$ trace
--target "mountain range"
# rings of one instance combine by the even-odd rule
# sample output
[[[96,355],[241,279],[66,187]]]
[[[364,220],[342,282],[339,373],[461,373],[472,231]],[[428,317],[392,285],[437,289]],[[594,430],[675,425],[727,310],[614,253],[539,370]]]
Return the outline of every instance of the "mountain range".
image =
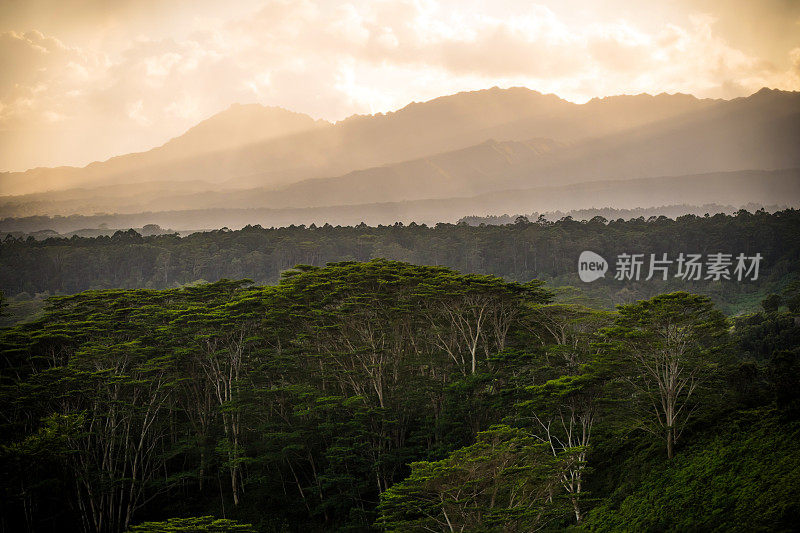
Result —
[[[727,203],[747,204],[756,196],[772,202],[780,189],[779,203],[798,207],[797,172],[781,173],[781,186],[776,189],[760,174],[740,171],[800,169],[800,93],[763,89],[748,97],[726,100],[701,99],[681,94],[614,96],[578,104],[523,88],[493,89],[461,93],[407,106],[395,112],[349,118],[334,124],[282,109],[255,105],[235,105],[195,126],[182,135],[147,152],[124,155],[83,167],[36,168],[25,172],[0,174],[0,218],[31,216],[243,208],[305,211],[310,208],[364,205],[480,197],[493,194],[512,199],[519,196],[512,191],[556,188],[561,196],[552,196],[553,209],[585,207],[587,185],[571,189],[565,185],[651,178],[652,199],[640,195],[639,200],[653,206],[671,203],[670,193],[684,191],[683,198],[691,197],[693,175],[733,172],[724,192]],[[617,194],[595,196],[596,207],[621,207],[625,202],[625,183],[616,183]],[[530,212],[535,209],[508,205],[501,202],[494,207],[502,211]],[[424,218],[435,218],[435,213],[425,213]]]

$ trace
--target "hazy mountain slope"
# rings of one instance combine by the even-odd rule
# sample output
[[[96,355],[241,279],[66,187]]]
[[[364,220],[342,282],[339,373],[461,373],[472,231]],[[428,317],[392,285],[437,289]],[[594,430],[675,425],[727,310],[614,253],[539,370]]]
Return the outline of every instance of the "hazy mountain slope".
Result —
[[[281,190],[265,193],[263,206],[273,207],[295,207],[397,201],[472,195],[497,189],[499,175],[515,174],[531,162],[559,150],[562,146],[549,139],[535,139],[526,141],[507,141],[502,143],[491,140],[472,147],[406,162],[356,171],[336,178],[308,180],[291,185]]]
[[[732,170],[794,168],[800,164],[800,93],[763,90],[753,96],[715,104],[694,113],[685,113],[619,133],[564,144],[544,139],[524,141],[488,141],[465,148],[393,164],[362,169],[334,177],[300,181],[277,190],[265,187],[242,190],[214,191],[215,184],[191,182],[183,189],[174,182],[162,191],[151,183],[138,192],[134,186],[124,186],[125,195],[106,187],[80,194],[53,193],[0,199],[0,216],[18,216],[104,212],[129,213],[146,210],[175,210],[223,207],[260,208],[314,207],[470,196],[500,190],[572,183],[594,180],[680,175]],[[595,113],[615,113],[620,109],[636,109],[656,97],[609,98]],[[325,138],[329,129],[311,133]],[[272,143],[289,143],[296,138],[290,137]],[[654,195],[651,205],[665,202]],[[679,96],[666,101],[680,102],[686,99]],[[630,120],[619,113],[621,122]]]
[[[132,213],[150,210],[177,210],[234,206],[243,208],[266,207],[291,207],[363,203],[439,197],[466,196],[491,189],[492,178],[499,173],[511,171],[530,159],[539,157],[559,148],[557,143],[546,138],[523,142],[504,142],[489,141],[468,148],[395,164],[353,172],[337,178],[305,180],[281,190],[265,188],[218,190],[208,182],[175,182],[104,186],[93,189],[75,189],[18,196],[0,197],[0,218],[39,215],[58,215],[87,214],[99,212]]]
[[[233,123],[261,107],[240,106],[232,108],[161,147],[147,152],[114,158],[82,168],[35,169],[22,173],[0,174],[0,194],[21,194],[86,186],[157,181],[205,180],[226,187],[278,186],[304,179],[333,176],[361,169],[409,160],[481,143],[489,139],[516,140],[544,137],[565,141],[608,134],[663,118],[714,107],[717,102],[679,95],[647,96],[609,98],[579,105],[523,88],[492,89],[446,96],[422,103],[414,103],[392,113],[352,117],[333,126],[313,127],[308,117],[277,109],[289,125],[280,131],[273,129],[266,135],[258,132],[258,124],[283,124],[282,120],[253,120],[254,127],[241,128],[244,133],[254,130],[252,143],[245,143],[246,135],[230,135],[234,127],[218,128],[216,123]],[[237,145],[227,144],[230,137]],[[311,131],[296,133],[305,127]]]
[[[0,197],[0,218],[43,215],[62,216],[75,214],[116,213],[140,212],[154,208],[160,210],[165,205],[175,205],[169,208],[187,208],[178,203],[172,204],[175,199],[200,194],[213,194],[214,186],[206,182],[194,181],[184,182],[155,182],[102,186],[89,189],[79,188],[23,195]]]
[[[532,150],[525,142],[491,142],[457,152],[428,158],[424,161],[447,161],[446,172],[432,172],[413,164],[392,165],[363,170],[339,177],[293,184],[267,197],[263,205],[271,207],[329,205],[332,198],[338,203],[364,203],[388,200],[404,200],[467,195],[516,187],[528,187],[572,183],[592,180],[649,177],[753,169],[800,168],[800,94],[765,90],[750,97],[722,103],[696,113],[680,115],[619,133],[563,145],[549,144],[547,150]],[[508,154],[508,157],[491,157],[497,154]]]
[[[572,107],[569,113],[558,113],[542,114],[536,118],[536,124],[532,124],[531,117],[524,117],[485,131],[489,137],[500,141],[525,139],[531,137],[531,127],[539,128],[537,135],[554,138],[563,141],[574,141],[607,135],[708,108],[724,101],[721,100],[700,100],[691,95],[679,94],[669,95],[664,93],[654,96],[646,94],[613,96],[604,98],[595,98],[585,104]]]
[[[229,129],[214,126],[215,118],[154,151],[117,158],[82,169],[43,169],[0,178],[0,190],[9,193],[16,178],[22,190],[40,187],[37,172],[49,179],[63,171],[70,178],[60,183],[65,187],[76,180],[84,187],[157,181],[162,182],[204,181],[210,184],[204,189],[188,183],[185,191],[166,190],[162,195],[151,189],[151,196],[169,210],[220,206],[301,207],[337,204],[354,204],[469,195],[496,190],[592,180],[687,174],[725,170],[789,168],[800,165],[800,93],[763,90],[749,97],[728,101],[707,101],[684,95],[611,97],[578,105],[522,88],[462,93],[408,106],[391,114],[352,118],[335,125],[320,126],[302,115],[297,122],[313,129],[243,146],[167,160],[165,154],[192,153],[220,132],[235,138]],[[80,212],[132,210],[147,197],[135,194],[127,204],[106,200],[89,191]],[[224,112],[229,119],[236,113],[249,114],[245,105]],[[543,136],[557,141],[526,141]],[[239,194],[230,189],[259,188]],[[220,195],[205,195],[210,190],[225,191]],[[488,136],[506,141],[486,141]],[[20,199],[7,199],[8,206]],[[16,209],[15,214],[33,212]],[[177,203],[167,205],[168,197]]]
[[[63,233],[84,228],[95,228],[104,223],[113,228],[141,227],[147,224],[154,224],[179,230],[228,227],[238,228],[248,224],[260,224],[265,227],[295,224],[330,224],[354,225],[363,221],[372,225],[393,223],[397,221],[434,224],[438,222],[454,222],[467,215],[544,212],[548,211],[611,207],[620,209],[669,205],[694,205],[713,204],[739,206],[750,204],[771,205],[800,208],[800,168],[775,171],[747,171],[629,180],[601,181],[570,185],[499,191],[470,197],[434,199],[339,206],[333,205],[311,208],[239,208],[237,203],[219,204],[215,208],[178,211],[153,208],[153,212],[110,215],[61,217],[54,219],[47,217],[32,217],[0,220],[0,234],[15,231],[29,232],[46,229],[53,229]]]
[[[679,95],[620,97],[579,105],[523,88],[493,89],[461,93],[407,106],[393,113],[352,117],[327,130],[251,148],[262,152],[242,154],[247,159],[260,157],[271,171],[230,180],[228,185],[250,187],[280,185],[303,178],[323,178],[418,159],[483,143],[490,140],[525,141],[535,138],[546,138],[561,142],[572,142],[591,137],[604,136],[657,120],[713,107],[718,102]],[[287,173],[288,165],[296,164],[301,160],[305,168],[298,172]],[[302,141],[306,145],[298,150],[297,141]],[[400,198],[384,197],[389,201]]]
[[[516,178],[520,184],[531,184],[531,178],[574,182],[593,179],[657,176],[748,169],[768,169],[800,167],[800,93],[763,90],[747,98],[740,98],[717,105],[698,113],[687,114],[599,139],[593,139],[554,154],[551,158],[537,162]]]
[[[210,151],[220,151],[265,141],[330,125],[324,121],[316,121],[307,115],[290,111],[280,108],[250,104],[246,105],[234,104],[225,111],[219,113],[189,129],[186,133],[169,141],[154,153],[165,152],[176,159],[197,155]]]
[[[191,128],[185,133],[152,150],[114,157],[106,161],[93,163],[83,168],[67,167],[31,169],[25,172],[0,173],[0,194],[24,194],[49,190],[62,190],[84,185],[99,186],[106,184],[132,183],[151,181],[170,181],[163,176],[183,167],[185,171],[181,173],[191,180],[197,179],[191,173],[198,174],[198,164],[192,164],[193,159],[207,160],[208,154],[225,154],[241,147],[307,131],[332,126],[327,122],[317,121],[306,115],[279,108],[263,106],[257,104],[243,105],[236,104]]]

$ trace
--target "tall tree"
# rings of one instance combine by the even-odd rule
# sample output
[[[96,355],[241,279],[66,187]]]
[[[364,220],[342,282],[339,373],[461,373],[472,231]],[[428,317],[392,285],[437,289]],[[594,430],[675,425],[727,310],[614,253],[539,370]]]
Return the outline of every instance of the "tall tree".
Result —
[[[555,457],[561,454],[574,454],[575,459],[562,475],[561,482],[571,501],[576,522],[581,523],[583,516],[581,501],[584,495],[584,475],[594,427],[600,415],[604,385],[610,376],[601,363],[601,352],[597,345],[598,331],[612,322],[612,314],[575,305],[551,304],[533,307],[526,322],[529,330],[538,341],[541,365],[531,379],[535,382],[524,389],[529,398],[517,405],[522,419],[532,421],[530,428],[533,435],[548,446]]]
[[[658,296],[631,304],[618,306],[619,314],[614,325],[605,332],[616,352],[628,366],[626,380],[634,393],[637,426],[664,439],[668,458],[673,458],[675,447],[689,419],[702,404],[699,392],[709,381],[719,364],[718,354],[726,333],[727,322],[723,314],[716,310],[708,297],[681,292],[675,292]]]

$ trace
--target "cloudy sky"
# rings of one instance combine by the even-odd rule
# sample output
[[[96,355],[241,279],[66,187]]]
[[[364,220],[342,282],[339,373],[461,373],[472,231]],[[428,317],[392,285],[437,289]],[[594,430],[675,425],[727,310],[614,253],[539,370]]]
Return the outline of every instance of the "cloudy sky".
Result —
[[[229,1],[200,0],[2,0],[0,12],[0,170],[21,170],[37,166],[77,165],[159,145],[233,103],[257,103],[280,106],[332,121],[357,113],[372,113],[396,109],[409,103],[464,90],[521,85],[580,103],[596,96],[639,93],[684,92],[699,96],[729,98],[747,95],[763,86],[800,91],[800,0],[491,0],[400,0],[333,2],[322,0]]]

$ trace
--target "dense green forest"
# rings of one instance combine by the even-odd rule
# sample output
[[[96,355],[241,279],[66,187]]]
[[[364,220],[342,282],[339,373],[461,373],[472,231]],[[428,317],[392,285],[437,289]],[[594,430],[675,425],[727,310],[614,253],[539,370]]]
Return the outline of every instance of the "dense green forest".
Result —
[[[285,245],[260,252],[290,261],[330,243],[339,253],[371,255],[391,242],[409,251],[422,238],[438,244],[427,249],[445,259],[479,243],[498,247],[490,256],[521,281],[381,259],[295,266],[271,286],[231,280],[167,289],[96,290],[51,298],[39,319],[2,330],[0,370],[0,531],[112,532],[447,531],[792,531],[800,521],[800,283],[764,298],[757,312],[730,319],[706,296],[683,292],[659,294],[608,310],[555,301],[546,284],[521,278],[570,262],[573,245],[602,251],[624,235],[629,245],[655,243],[757,249],[770,258],[770,269],[796,259],[797,212],[702,219],[513,225],[496,227],[259,229],[147,240],[131,234],[75,243],[83,258],[70,257],[65,243],[4,243],[24,255],[15,259],[35,269],[36,254],[61,250],[62,285],[79,266],[105,283],[133,283],[159,277],[143,267],[166,263],[151,256],[171,245],[165,285],[188,268],[192,250],[204,250],[209,270],[191,271],[192,278],[215,278],[233,267],[231,256],[280,236]],[[533,268],[519,256],[536,252],[502,240],[514,235],[552,243]]]
[[[800,211],[786,210],[774,213],[741,211],[734,215],[658,217],[608,221],[599,216],[583,222],[566,218],[556,221],[519,219],[513,224],[472,226],[465,224],[412,225],[336,227],[295,226],[273,229],[250,226],[233,232],[225,229],[186,236],[158,235],[143,237],[132,230],[94,238],[48,239],[41,241],[8,237],[0,245],[0,287],[9,298],[10,321],[33,314],[45,296],[75,293],[87,289],[133,288],[172,288],[201,281],[249,278],[260,284],[276,283],[282,272],[300,263],[321,266],[329,262],[383,258],[419,264],[446,266],[465,273],[488,274],[519,282],[540,279],[554,286],[580,286],[583,303],[610,309],[615,305],[681,289],[708,295],[727,314],[756,311],[760,300],[798,278],[800,259]],[[577,277],[577,258],[584,249],[594,251],[611,261],[620,253],[664,254],[674,259],[680,253],[760,253],[764,258],[759,278],[753,281],[667,280],[616,281],[610,276],[585,285]]]

